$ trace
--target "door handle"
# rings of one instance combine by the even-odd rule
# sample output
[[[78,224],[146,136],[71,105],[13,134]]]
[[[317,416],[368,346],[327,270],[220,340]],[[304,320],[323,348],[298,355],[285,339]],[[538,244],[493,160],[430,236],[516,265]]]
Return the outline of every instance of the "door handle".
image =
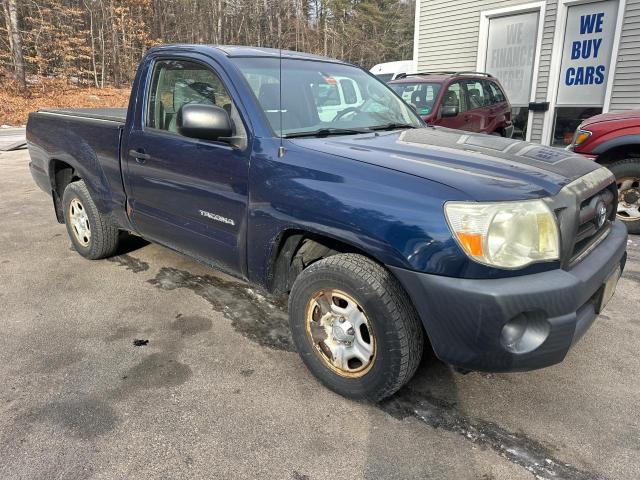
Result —
[[[135,150],[137,149],[130,149],[128,153],[131,157],[135,158],[137,162],[142,164],[144,163],[152,157],[148,154],[147,154],[141,149]]]

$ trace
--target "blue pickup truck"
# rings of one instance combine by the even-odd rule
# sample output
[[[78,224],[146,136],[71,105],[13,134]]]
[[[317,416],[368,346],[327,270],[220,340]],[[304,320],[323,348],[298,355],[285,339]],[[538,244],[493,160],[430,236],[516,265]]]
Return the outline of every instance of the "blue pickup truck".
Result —
[[[560,362],[593,322],[613,294],[626,260],[627,229],[616,219],[616,183],[610,171],[571,152],[509,139],[428,126],[389,87],[355,65],[312,55],[250,47],[175,45],[150,49],[139,66],[128,110],[41,110],[30,115],[26,132],[34,181],[52,196],[57,221],[65,224],[75,250],[89,260],[113,256],[123,233],[131,232],[279,294],[289,294],[288,309],[293,340],[304,363],[326,386],[350,398],[381,399],[393,394],[414,375],[427,340],[439,359],[460,369],[498,372],[532,370]]]

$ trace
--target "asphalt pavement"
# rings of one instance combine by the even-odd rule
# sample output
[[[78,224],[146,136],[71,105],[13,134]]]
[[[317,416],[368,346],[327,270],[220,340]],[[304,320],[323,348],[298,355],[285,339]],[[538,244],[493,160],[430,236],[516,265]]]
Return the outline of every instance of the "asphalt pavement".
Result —
[[[1,479],[171,478],[352,479],[599,479],[640,479],[640,354],[640,237],[630,239],[628,264],[612,302],[591,329],[559,365],[529,373],[505,374],[458,373],[427,355],[414,380],[390,400],[380,404],[349,401],[323,388],[306,370],[291,346],[285,314],[277,300],[162,247],[131,240],[115,259],[88,262],[72,250],[64,226],[55,222],[51,199],[34,185],[28,171],[28,153],[24,151],[0,153],[0,466]]]

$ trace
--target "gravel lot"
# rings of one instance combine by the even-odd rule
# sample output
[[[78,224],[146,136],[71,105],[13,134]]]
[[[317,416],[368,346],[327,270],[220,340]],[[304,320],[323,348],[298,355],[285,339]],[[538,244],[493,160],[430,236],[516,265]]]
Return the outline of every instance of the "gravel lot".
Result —
[[[473,373],[462,375],[431,358],[426,358],[415,379],[391,400],[381,405],[347,401],[318,385],[291,349],[283,311],[253,289],[158,246],[130,241],[119,257],[90,263],[71,250],[64,226],[55,222],[50,198],[34,185],[28,171],[28,154],[25,150],[0,155],[0,478],[137,478],[412,479],[640,478],[640,354],[640,237],[630,240],[627,269],[607,310],[561,365],[530,373],[492,375]],[[149,340],[146,346],[134,346],[134,340]]]

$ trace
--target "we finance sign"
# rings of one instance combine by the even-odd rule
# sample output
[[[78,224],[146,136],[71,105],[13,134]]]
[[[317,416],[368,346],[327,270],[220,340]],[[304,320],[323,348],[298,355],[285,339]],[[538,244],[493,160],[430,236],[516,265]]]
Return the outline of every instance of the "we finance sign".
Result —
[[[611,63],[611,55],[615,32],[618,2],[612,0],[572,6],[568,9],[563,52],[560,82],[557,101],[557,105],[582,106],[601,106],[604,102],[606,85]]]
[[[490,18],[488,36],[486,62],[485,70],[496,76],[504,87],[512,106],[524,106],[528,105],[531,93],[531,86],[539,16],[538,12],[533,12],[494,18]]]

